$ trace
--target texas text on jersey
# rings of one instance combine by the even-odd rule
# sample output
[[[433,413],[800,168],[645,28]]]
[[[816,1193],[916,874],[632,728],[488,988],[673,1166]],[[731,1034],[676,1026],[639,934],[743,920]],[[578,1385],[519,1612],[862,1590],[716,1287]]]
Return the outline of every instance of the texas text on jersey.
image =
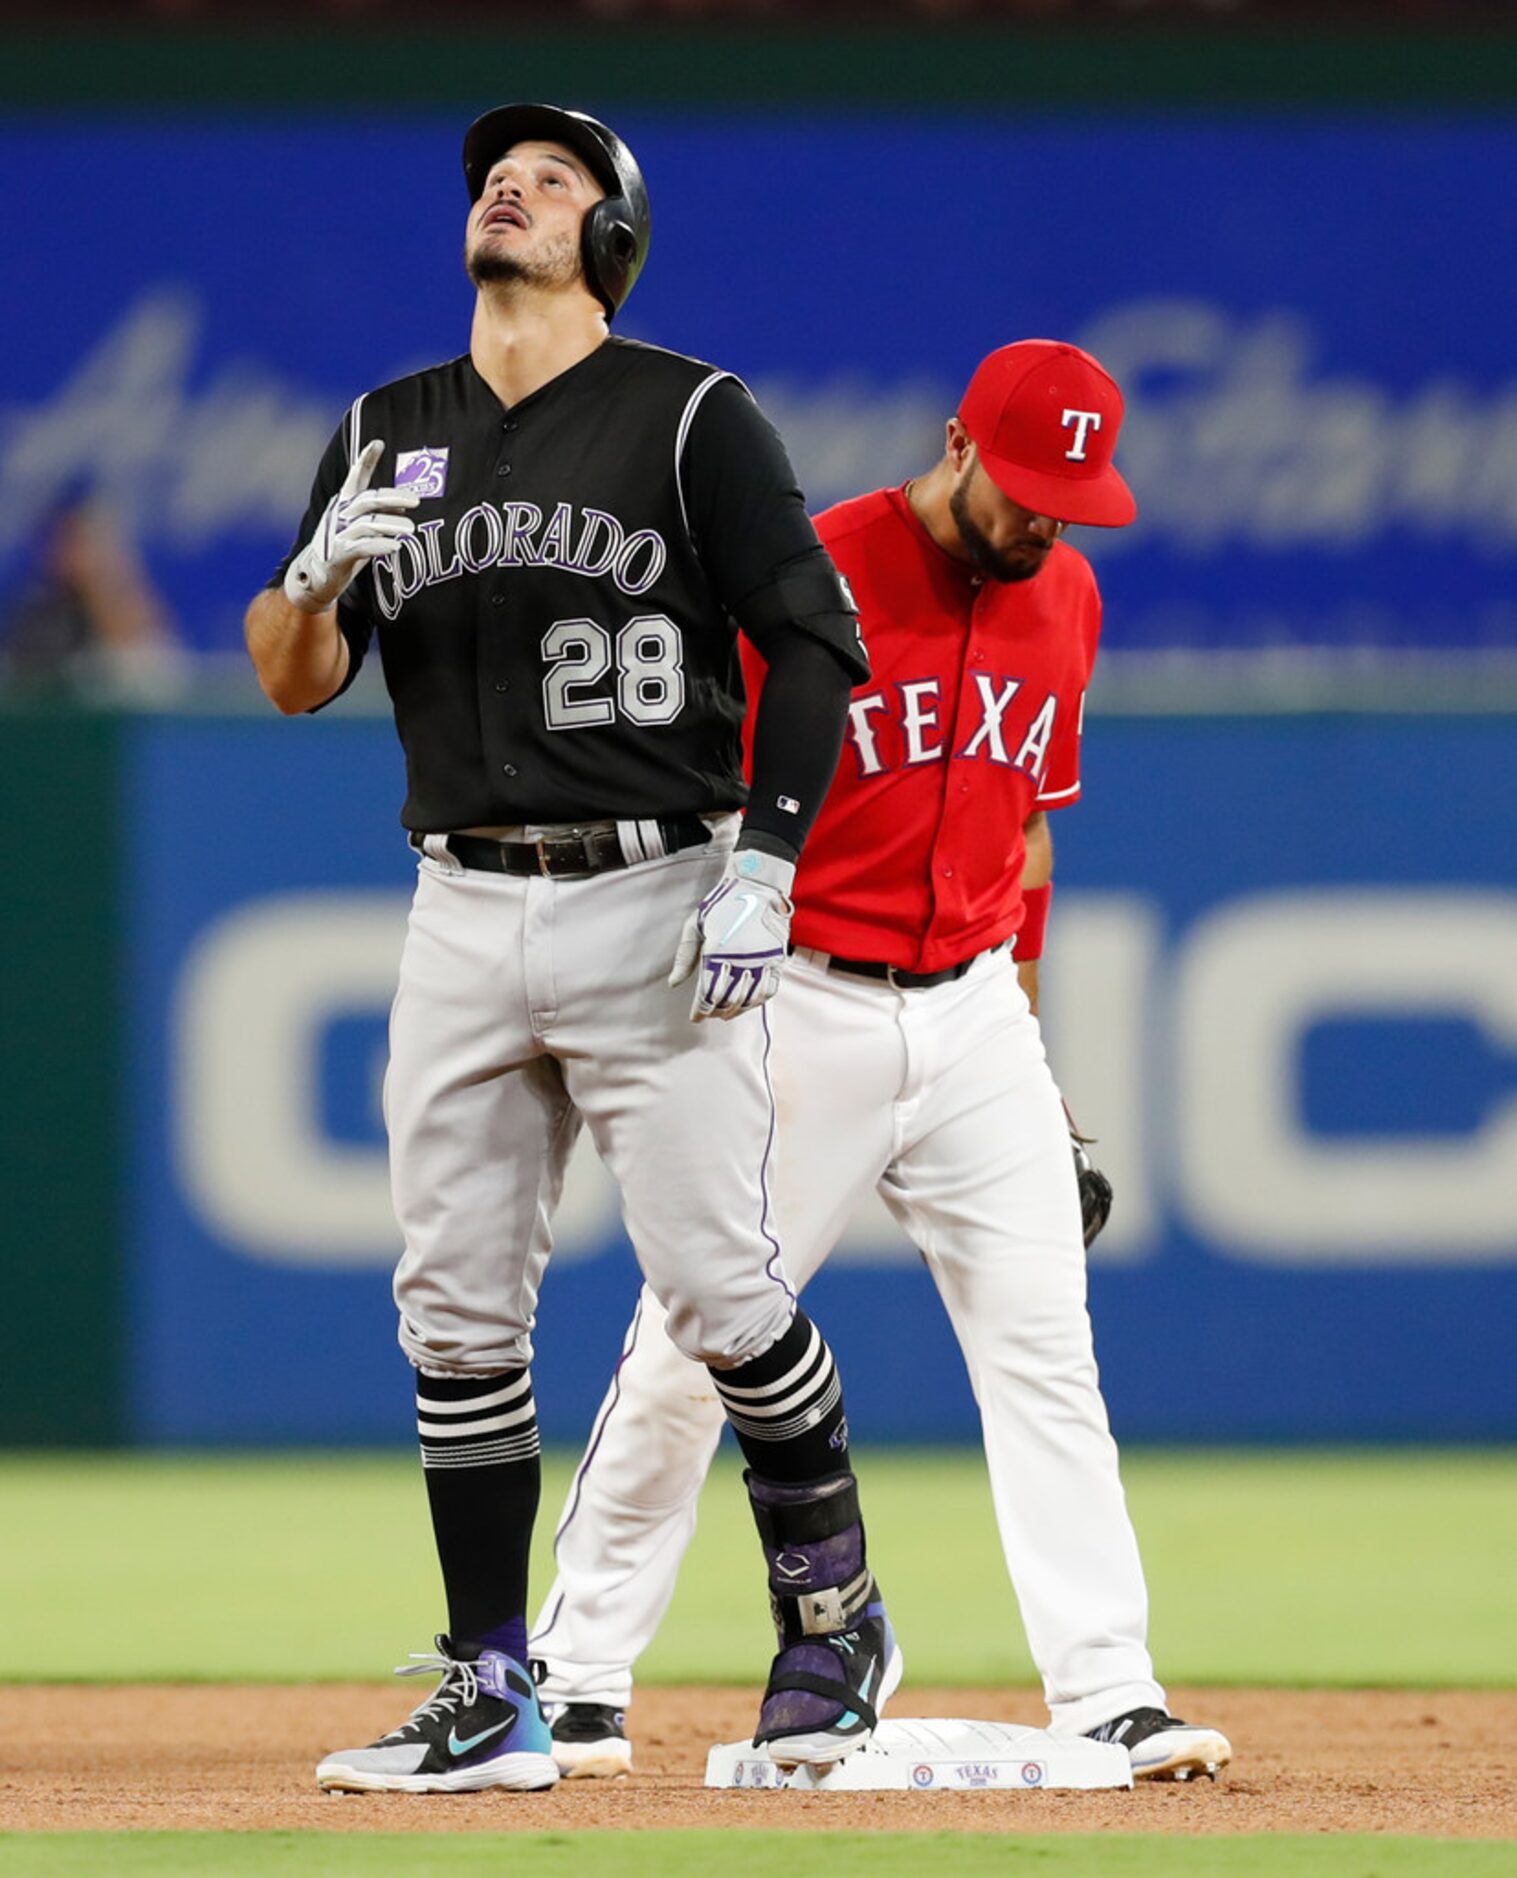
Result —
[[[804,851],[796,878],[795,943],[847,957],[875,959],[916,972],[935,972],[1002,942],[1020,926],[1023,829],[1033,811],[1073,802],[1079,795],[1079,743],[1084,694],[1095,659],[1101,623],[1100,595],[1087,559],[1067,543],[1055,542],[1036,580],[983,582],[935,543],[898,488],[841,503],[818,518],[817,529],[855,595],[878,679],[855,689],[840,767]],[[745,650],[755,680],[760,667]]]

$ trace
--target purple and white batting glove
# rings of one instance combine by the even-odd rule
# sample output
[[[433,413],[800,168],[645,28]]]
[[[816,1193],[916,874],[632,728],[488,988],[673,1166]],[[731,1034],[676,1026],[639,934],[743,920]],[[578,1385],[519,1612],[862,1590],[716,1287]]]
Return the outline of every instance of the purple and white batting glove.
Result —
[[[672,987],[698,972],[690,1018],[697,1022],[709,1017],[729,1019],[763,1004],[776,993],[787,956],[795,865],[755,849],[739,849],[730,854],[722,878],[686,921],[669,981]]]
[[[385,445],[376,439],[367,445],[350,469],[340,489],[322,515],[311,541],[296,555],[286,572],[283,591],[291,604],[308,613],[321,612],[332,606],[363,566],[372,559],[393,553],[399,541],[415,534],[415,523],[405,511],[416,508],[420,499],[413,491],[390,488],[371,490],[368,486]]]

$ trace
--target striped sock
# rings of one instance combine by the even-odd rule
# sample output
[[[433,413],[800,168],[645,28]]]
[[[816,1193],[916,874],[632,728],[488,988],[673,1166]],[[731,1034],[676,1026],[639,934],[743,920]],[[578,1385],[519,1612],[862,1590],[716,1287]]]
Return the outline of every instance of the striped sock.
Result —
[[[786,1334],[761,1356],[735,1368],[709,1371],[746,1461],[757,1475],[776,1483],[807,1483],[848,1469],[847,1427],[840,1380],[827,1342],[805,1313],[798,1309]]]
[[[421,1455],[449,1615],[449,1633],[455,1647],[465,1653],[501,1635],[516,1636],[526,1609],[528,1551],[540,1493],[539,1439],[529,1370],[520,1369],[487,1376],[417,1376],[417,1405]]]

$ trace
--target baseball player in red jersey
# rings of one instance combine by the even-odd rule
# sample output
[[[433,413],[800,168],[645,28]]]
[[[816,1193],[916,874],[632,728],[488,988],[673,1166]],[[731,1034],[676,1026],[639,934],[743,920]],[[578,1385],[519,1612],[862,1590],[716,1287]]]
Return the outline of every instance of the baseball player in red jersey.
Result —
[[[788,1275],[802,1286],[826,1258],[861,1200],[875,1188],[925,1257],[961,1345],[979,1404],[1001,1540],[1056,1731],[1123,1743],[1138,1778],[1188,1778],[1231,1759],[1224,1736],[1170,1716],[1146,1646],[1146,1589],[1098,1382],[1087,1309],[1081,1201],[1066,1120],[1035,1021],[1036,973],[1053,859],[1044,812],[1078,798],[1081,712],[1100,632],[1100,595],[1089,563],[1061,537],[1068,523],[1124,526],[1137,510],[1112,458],[1124,408],[1118,388],[1093,358],[1072,346],[1038,339],[1002,348],[983,360],[947,430],[945,455],[923,478],[841,504],[820,517],[818,531],[857,599],[874,675],[853,693],[843,758],[795,878],[794,957],[774,1009],[773,1068],[781,1127],[777,1195]],[[667,1607],[723,1415],[706,1377],[663,1335],[663,1313],[645,1289],[557,1535],[558,1575],[533,1634],[560,1764],[568,1774],[618,1773],[631,1764],[624,1723],[633,1665]]]

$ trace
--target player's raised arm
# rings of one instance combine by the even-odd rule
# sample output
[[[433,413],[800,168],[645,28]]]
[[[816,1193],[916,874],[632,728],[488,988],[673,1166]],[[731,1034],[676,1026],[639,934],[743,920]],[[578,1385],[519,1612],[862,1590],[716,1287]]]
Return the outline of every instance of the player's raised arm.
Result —
[[[348,449],[346,420],[322,460],[296,550],[286,559],[273,584],[254,598],[245,618],[245,642],[264,692],[282,713],[296,714],[317,708],[338,694],[356,672],[367,631],[355,621],[351,633],[339,618],[338,603],[356,577],[376,557],[392,553],[398,542],[415,531],[408,511],[417,507],[417,496],[405,490],[369,487],[385,446],[381,440],[370,441],[348,467],[334,494],[326,494]]]
[[[350,651],[338,626],[335,606],[314,614],[294,607],[280,589],[265,589],[256,596],[245,613],[244,630],[246,645],[265,695],[283,714],[296,715],[326,703],[342,689],[348,672]]]

